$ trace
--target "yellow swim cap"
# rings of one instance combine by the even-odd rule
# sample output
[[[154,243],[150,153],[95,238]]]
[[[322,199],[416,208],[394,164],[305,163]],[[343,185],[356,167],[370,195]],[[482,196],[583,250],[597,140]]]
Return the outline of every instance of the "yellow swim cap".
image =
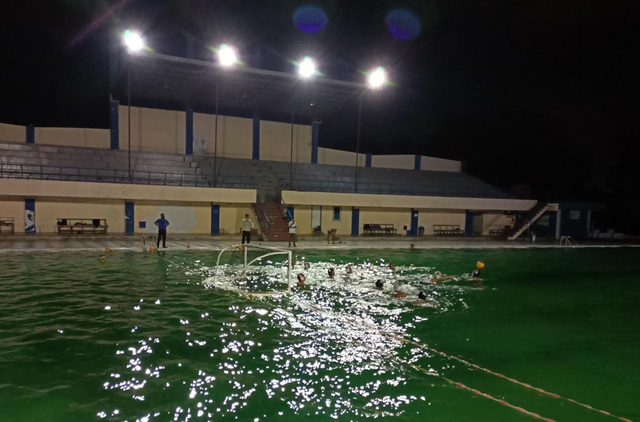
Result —
[[[110,251],[111,253],[111,249],[108,247],[106,247],[105,250],[105,252],[109,253]]]
[[[485,265],[482,261],[478,261],[476,265],[478,269],[482,269],[486,266]]]

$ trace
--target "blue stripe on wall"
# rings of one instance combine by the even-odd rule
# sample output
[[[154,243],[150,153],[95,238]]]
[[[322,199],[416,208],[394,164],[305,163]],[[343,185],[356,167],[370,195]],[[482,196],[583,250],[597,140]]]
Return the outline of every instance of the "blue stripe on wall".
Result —
[[[119,149],[119,102],[117,101],[111,100],[110,105],[110,148],[115,150]]]
[[[252,160],[260,160],[260,116],[258,112],[254,110],[253,117],[253,147]]]
[[[372,154],[368,153],[366,155],[366,160],[365,167],[372,167]]]
[[[319,136],[320,122],[312,122],[312,140],[311,159],[311,163],[316,164],[318,163]]]
[[[36,224],[35,203],[35,199],[25,199],[25,233],[36,233]]]
[[[418,234],[419,215],[419,211],[412,208],[411,213],[411,225],[409,233],[409,235],[413,236],[417,236]]]
[[[474,213],[467,210],[466,212],[465,221],[465,236],[470,238],[473,234],[473,223]]]
[[[135,225],[134,202],[125,202],[125,233],[128,235],[133,235],[134,233]]]
[[[352,208],[352,225],[351,232],[352,236],[358,236],[359,234],[359,216],[360,210],[356,208]]]
[[[415,155],[414,162],[414,169],[417,170],[421,170],[421,156],[419,155]]]
[[[211,207],[211,234],[214,235],[218,235],[220,232],[220,205],[216,205],[212,204]]]
[[[186,113],[186,155],[193,155],[194,133],[194,127],[193,108],[187,108]]]
[[[30,144],[34,144],[35,142],[35,127],[31,124],[26,127],[26,143]]]

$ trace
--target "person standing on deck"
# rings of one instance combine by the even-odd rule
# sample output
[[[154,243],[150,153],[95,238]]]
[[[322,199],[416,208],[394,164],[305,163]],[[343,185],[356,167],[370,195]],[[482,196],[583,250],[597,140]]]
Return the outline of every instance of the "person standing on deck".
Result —
[[[296,234],[297,224],[294,219],[291,219],[291,220],[288,225],[289,225],[289,245],[287,246],[291,247],[291,243],[293,242],[293,246],[296,247]]]
[[[159,248],[160,246],[160,241],[162,238],[163,248],[167,248],[166,245],[166,232],[167,228],[170,224],[168,220],[165,219],[165,214],[161,212],[160,219],[155,220],[154,224],[158,227],[158,235],[156,247]]]
[[[249,219],[249,214],[246,214],[244,219],[243,219],[241,223],[242,237],[242,244],[246,244],[244,243],[250,244],[251,236],[251,231],[254,227],[254,226],[253,222]]]

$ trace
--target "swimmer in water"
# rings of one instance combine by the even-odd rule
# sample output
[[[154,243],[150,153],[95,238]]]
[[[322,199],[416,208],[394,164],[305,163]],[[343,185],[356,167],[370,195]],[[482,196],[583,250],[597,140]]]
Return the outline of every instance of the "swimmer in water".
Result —
[[[305,270],[309,270],[310,268],[310,264],[309,262],[305,262],[304,265]]]
[[[297,262],[296,258],[292,258],[291,263],[293,268],[297,263]]]
[[[394,263],[390,263],[389,266],[389,268],[393,271],[397,270],[396,269],[396,267]]]
[[[328,273],[329,278],[332,279],[334,278],[335,274],[335,270],[333,268],[329,268]]]
[[[418,299],[425,301],[428,299],[426,295],[422,290],[418,295]]]
[[[351,274],[353,273],[353,270],[351,266],[349,264],[346,268],[346,273],[350,275]]]
[[[303,286],[305,285],[306,277],[303,273],[299,273],[297,276],[298,284],[298,286]]]
[[[415,250],[415,245],[414,244],[410,244],[410,250]]]
[[[375,284],[376,289],[379,290],[383,290],[384,284],[382,281],[383,280],[377,280]]]
[[[403,291],[401,286],[400,284],[396,282],[394,285],[394,292],[392,295],[392,297],[398,299],[407,297],[407,296],[406,292]]]
[[[431,283],[436,283],[447,280],[457,277],[456,275],[444,275],[439,271],[438,271],[434,273],[434,274],[430,279]]]

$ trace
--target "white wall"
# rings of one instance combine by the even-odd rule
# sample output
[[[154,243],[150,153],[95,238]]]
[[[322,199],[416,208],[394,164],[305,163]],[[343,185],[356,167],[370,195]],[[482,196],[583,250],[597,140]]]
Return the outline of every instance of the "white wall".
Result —
[[[253,139],[253,123],[252,119],[225,116],[220,115],[218,118],[218,125],[217,154],[220,157],[247,159],[252,159]],[[215,115],[199,113],[194,113],[194,153],[205,153],[213,156],[215,149]]]
[[[131,149],[137,151],[184,154],[186,150],[186,112],[178,111],[131,107]],[[119,106],[119,139],[120,149],[128,149],[128,106]],[[38,143],[37,134],[36,135],[36,143]]]
[[[415,155],[373,155],[372,158],[372,167],[381,168],[408,169],[415,169]]]
[[[289,162],[291,155],[291,125],[284,123],[265,121],[260,121],[260,160],[281,161]],[[312,130],[310,125],[294,125],[294,135],[293,154],[295,162],[310,163],[311,159],[311,146]]]
[[[0,142],[5,142],[26,143],[26,127],[24,126],[0,123]]]
[[[355,166],[356,158],[356,153],[354,152],[318,147],[318,164],[320,164],[350,166]],[[366,164],[366,154],[359,154],[358,163],[360,167],[364,167]]]
[[[110,149],[110,131],[106,129],[72,128],[35,127],[35,144],[81,147]]]
[[[450,160],[431,157],[425,156],[421,156],[421,170],[435,171],[456,172],[461,172],[461,162],[459,161]]]

